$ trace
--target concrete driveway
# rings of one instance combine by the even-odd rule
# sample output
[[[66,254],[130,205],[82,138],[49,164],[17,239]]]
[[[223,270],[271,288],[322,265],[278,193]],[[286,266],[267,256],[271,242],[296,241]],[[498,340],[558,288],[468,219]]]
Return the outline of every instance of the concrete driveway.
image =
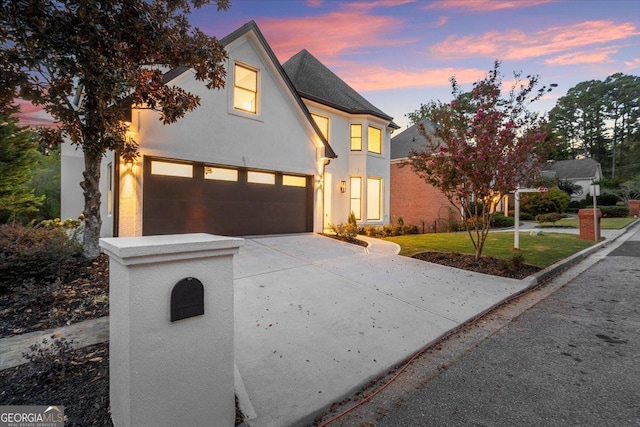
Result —
[[[395,255],[393,248],[377,245],[369,250],[315,234],[249,237],[234,260],[235,312],[235,355],[237,370],[237,387],[250,426],[282,426],[306,424],[331,405],[357,390],[372,379],[381,375],[448,331],[527,286],[528,282],[463,271]]]

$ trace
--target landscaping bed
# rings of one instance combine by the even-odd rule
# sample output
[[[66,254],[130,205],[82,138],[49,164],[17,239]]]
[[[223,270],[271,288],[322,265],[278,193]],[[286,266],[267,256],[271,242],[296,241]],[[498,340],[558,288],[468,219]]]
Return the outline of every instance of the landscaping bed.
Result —
[[[89,319],[105,316],[109,314],[108,288],[109,284],[109,258],[103,254],[92,262],[86,262],[79,258],[65,264],[65,270],[63,276],[53,280],[25,281],[20,284],[10,284],[8,292],[0,294],[0,338],[35,331],[61,327]]]
[[[517,279],[521,280],[541,270],[537,267],[507,260],[500,260],[495,258],[483,256],[479,260],[475,261],[475,256],[453,253],[431,252],[422,252],[411,256],[414,258],[429,262],[470,271],[492,275]]]

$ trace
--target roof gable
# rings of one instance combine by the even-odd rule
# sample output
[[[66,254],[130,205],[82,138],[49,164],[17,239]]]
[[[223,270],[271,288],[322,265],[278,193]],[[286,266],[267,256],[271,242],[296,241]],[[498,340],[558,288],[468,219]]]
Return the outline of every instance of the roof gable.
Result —
[[[293,83],[300,96],[351,114],[368,114],[389,121],[391,126],[397,128],[392,118],[374,106],[324,65],[305,49],[303,49],[283,64],[283,68]]]
[[[336,158],[337,156],[334,151],[325,138],[315,122],[312,118],[310,113],[287,74],[254,21],[250,21],[230,34],[220,40],[223,45],[227,46],[236,40],[251,32],[255,35],[258,41],[292,95],[297,104],[324,145],[324,156],[330,158]],[[164,74],[164,82],[167,83],[176,78],[188,70],[188,67],[177,67]]]

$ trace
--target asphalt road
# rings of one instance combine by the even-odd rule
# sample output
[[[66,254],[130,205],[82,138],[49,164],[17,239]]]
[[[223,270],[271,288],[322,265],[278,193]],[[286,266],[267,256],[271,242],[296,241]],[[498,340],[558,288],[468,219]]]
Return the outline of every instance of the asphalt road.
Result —
[[[640,230],[636,228],[627,240],[568,283],[520,315],[452,364],[445,367],[431,379],[402,398],[376,425],[383,427],[436,426],[640,426]]]

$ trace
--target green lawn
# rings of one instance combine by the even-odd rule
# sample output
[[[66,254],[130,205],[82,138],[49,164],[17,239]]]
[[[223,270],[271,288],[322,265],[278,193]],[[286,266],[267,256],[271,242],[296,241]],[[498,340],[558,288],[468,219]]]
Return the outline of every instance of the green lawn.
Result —
[[[601,229],[621,229],[627,226],[637,219],[629,216],[628,218],[601,218]],[[579,224],[578,219],[563,219],[556,222],[556,227],[563,227],[578,228]],[[552,227],[551,223],[544,223],[540,228],[545,228]]]
[[[591,241],[580,240],[578,236],[558,233],[544,233],[538,236],[531,235],[527,232],[520,232],[520,247],[525,263],[542,268],[549,266],[582,250],[592,245]],[[456,233],[436,233],[399,236],[385,238],[401,246],[401,255],[411,256],[416,253],[429,251],[448,252],[468,254],[475,254],[471,241],[466,231]],[[484,247],[483,254],[500,259],[510,259],[513,255],[513,232],[501,232],[497,233],[490,233]]]

